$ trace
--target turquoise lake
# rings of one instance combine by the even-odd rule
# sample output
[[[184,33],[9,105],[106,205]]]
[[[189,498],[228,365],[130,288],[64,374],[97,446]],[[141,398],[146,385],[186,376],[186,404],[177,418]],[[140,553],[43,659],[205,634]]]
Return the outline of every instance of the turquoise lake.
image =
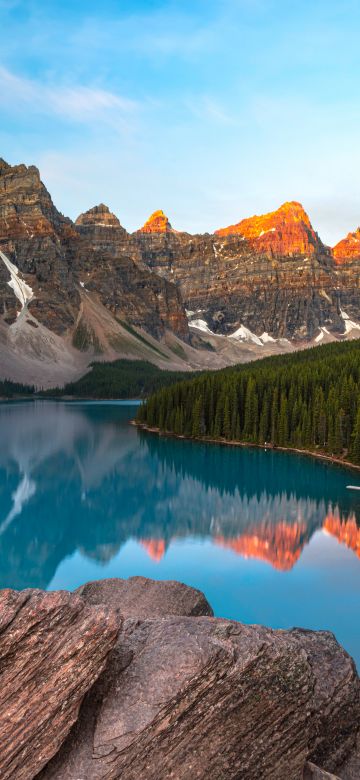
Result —
[[[138,574],[159,579],[177,579],[203,590],[217,615],[251,623],[262,623],[279,629],[294,626],[329,629],[360,664],[360,492],[348,490],[347,485],[360,485],[360,473],[295,454],[194,443],[146,434],[128,424],[136,410],[129,402],[63,403],[40,401],[0,404],[0,587],[24,588],[73,589],[87,580]]]

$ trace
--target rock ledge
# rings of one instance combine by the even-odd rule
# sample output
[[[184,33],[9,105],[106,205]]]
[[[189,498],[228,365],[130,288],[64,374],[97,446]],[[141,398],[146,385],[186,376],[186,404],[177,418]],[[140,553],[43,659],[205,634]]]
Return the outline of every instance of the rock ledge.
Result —
[[[73,780],[77,778],[139,780],[239,780],[354,780],[360,776],[356,742],[360,724],[360,700],[359,679],[353,662],[331,633],[300,630],[280,631],[215,618],[203,594],[180,583],[151,581],[139,576],[127,580],[106,580],[85,584],[77,592],[5,591],[0,592],[0,679],[2,694],[0,706],[0,776],[6,780]]]

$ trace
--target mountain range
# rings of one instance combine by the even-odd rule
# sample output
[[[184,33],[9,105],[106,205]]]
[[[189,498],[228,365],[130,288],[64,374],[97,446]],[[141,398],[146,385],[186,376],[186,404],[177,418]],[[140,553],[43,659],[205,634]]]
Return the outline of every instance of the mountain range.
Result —
[[[122,357],[148,360],[165,369],[217,368],[270,354],[290,351],[332,340],[360,337],[360,228],[351,233],[332,248],[325,246],[312,226],[308,216],[299,202],[288,202],[269,214],[247,218],[213,233],[193,235],[175,230],[162,210],[154,212],[142,228],[130,234],[104,203],[91,208],[73,222],[57,210],[35,166],[10,165],[0,158],[0,378],[31,382],[41,387],[57,385],[81,376],[93,360],[112,360]]]

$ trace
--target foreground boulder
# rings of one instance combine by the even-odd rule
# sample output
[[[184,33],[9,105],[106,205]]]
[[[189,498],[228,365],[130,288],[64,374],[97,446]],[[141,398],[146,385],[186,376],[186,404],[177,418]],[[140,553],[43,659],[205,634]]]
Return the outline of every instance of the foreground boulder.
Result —
[[[0,775],[5,778],[49,780],[140,780],[304,780],[328,780],[332,777],[351,780],[357,776],[353,758],[360,721],[359,680],[352,660],[329,632],[277,631],[198,614],[211,608],[198,592],[176,583],[156,583],[139,578],[90,584],[80,589],[82,596],[67,594],[36,594],[39,604],[33,603],[31,628],[36,633],[34,617],[42,599],[61,599],[61,619],[43,624],[46,653],[17,642],[16,620],[8,667],[26,670],[39,687],[56,670],[55,680],[62,679],[62,688],[46,685],[44,697],[33,691],[24,727],[28,759],[19,748],[18,732],[14,731],[8,712],[22,706],[18,691],[24,684],[14,678],[1,703],[0,721],[9,747],[12,741],[21,771]],[[84,653],[87,646],[97,659],[97,669],[106,665],[100,676],[91,668],[86,685],[82,677],[86,664],[68,663]],[[98,621],[103,621],[106,650],[99,659]],[[94,621],[81,638],[77,629],[80,615]],[[0,636],[0,659],[7,657],[1,639],[13,630],[9,627]],[[41,728],[36,727],[40,697],[44,714]],[[63,643],[53,630],[62,623]],[[27,598],[7,591],[7,598]],[[39,751],[36,740],[39,732],[43,742]],[[146,594],[153,592],[153,609]],[[49,760],[45,767],[43,744]],[[72,647],[69,632],[74,630]]]
[[[313,764],[312,762],[307,762],[305,769],[304,776],[304,780],[339,780],[339,777],[329,773]]]
[[[5,590],[0,592],[0,774],[1,780],[28,780],[36,775],[59,748],[76,720],[82,699],[104,668],[108,654],[115,644],[120,625],[119,616],[105,607],[90,607],[80,598],[65,592],[45,593],[33,590],[19,592]]]
[[[57,757],[41,777],[50,780],[71,780],[76,777],[163,780],[170,778],[246,778],[301,778],[309,749],[310,723],[308,714],[314,682],[305,652],[293,652],[293,643],[287,644],[282,637],[270,635],[264,630],[210,618],[189,618],[168,618],[125,622],[118,645],[105,674],[86,701],[77,725]]]
[[[86,697],[78,721],[59,753],[41,774],[42,780],[72,780],[76,778],[117,778],[153,780],[236,779],[302,780],[305,771],[321,771],[316,763],[327,769],[327,776],[352,753],[360,720],[359,684],[353,662],[329,632],[279,631],[201,616],[195,620],[184,615],[187,607],[191,615],[194,602],[198,605],[199,594],[177,583],[156,583],[139,578],[90,583],[79,591],[93,603],[107,602],[126,616],[116,647],[102,676]],[[147,587],[154,599],[147,598]]]
[[[136,617],[140,618],[168,616],[172,615],[187,616],[213,616],[213,611],[202,592],[175,581],[158,581],[135,575],[127,580],[118,578],[114,578],[89,582],[77,589],[77,593],[83,597],[91,604],[105,604],[115,609],[119,609],[124,618]]]

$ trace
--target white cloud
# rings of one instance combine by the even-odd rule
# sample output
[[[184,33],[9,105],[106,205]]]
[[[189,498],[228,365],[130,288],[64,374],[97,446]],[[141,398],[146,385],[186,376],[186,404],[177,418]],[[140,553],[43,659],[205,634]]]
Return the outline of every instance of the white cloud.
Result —
[[[110,121],[123,118],[132,114],[137,107],[135,102],[106,90],[100,88],[80,85],[70,86],[56,86],[17,76],[5,68],[0,66],[0,105],[7,110],[15,112],[26,110],[31,113],[52,114],[59,116],[67,120],[78,122],[88,122],[89,120]]]

